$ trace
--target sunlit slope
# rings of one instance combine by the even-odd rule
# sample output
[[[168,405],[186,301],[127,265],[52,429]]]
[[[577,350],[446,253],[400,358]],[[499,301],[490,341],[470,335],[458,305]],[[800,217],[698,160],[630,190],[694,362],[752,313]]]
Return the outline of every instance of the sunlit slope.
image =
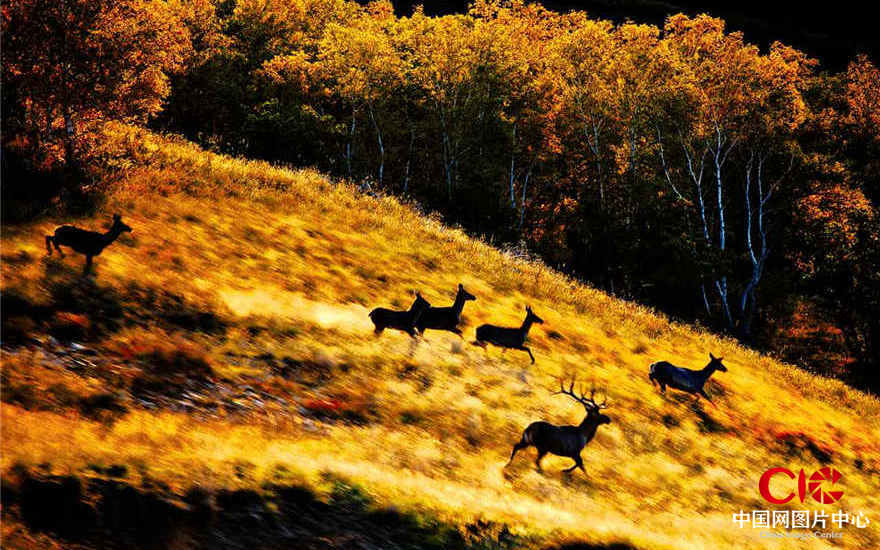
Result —
[[[243,413],[197,410],[187,413],[124,399],[127,411],[111,423],[87,419],[74,409],[42,410],[2,403],[3,472],[15,464],[48,464],[53,473],[81,473],[91,465],[123,464],[180,492],[195,484],[216,487],[259,486],[282,471],[294,481],[319,486],[322,474],[331,473],[357,483],[379,503],[461,524],[480,518],[507,523],[513,532],[542,538],[664,548],[791,547],[793,540],[758,539],[759,530],[737,528],[730,519],[733,511],[768,508],[757,492],[758,477],[772,465],[814,471],[826,459],[845,475],[843,509],[863,512],[880,522],[876,482],[880,468],[880,403],[838,382],[814,377],[707,333],[673,323],[649,311],[571,281],[538,263],[515,259],[388,198],[371,198],[310,171],[290,171],[204,152],[190,144],[117,127],[108,134],[104,154],[120,171],[100,212],[87,219],[49,220],[27,227],[3,228],[3,290],[65,318],[54,303],[72,287],[97,304],[94,312],[69,312],[86,329],[86,343],[119,377],[54,369],[31,354],[4,352],[4,365],[12,384],[30,383],[41,391],[59,383],[85,395],[110,383],[125,391],[131,359],[179,350],[206,363],[224,386],[253,387],[284,400],[243,406]],[[542,474],[533,469],[534,449],[521,453],[511,467],[504,469],[512,445],[531,420],[579,423],[583,409],[567,397],[551,395],[557,379],[575,377],[607,394],[612,425],[603,426],[583,454],[587,474],[562,475],[568,459],[547,457]],[[435,305],[450,304],[459,281],[479,299],[464,308],[464,338],[431,330],[415,347],[407,336],[391,331],[375,338],[367,314],[375,306],[408,307],[416,290]],[[46,257],[43,236],[64,222],[99,228],[117,211],[134,230],[95,259],[95,283],[79,281],[83,256]],[[711,353],[723,357],[729,372],[716,374],[706,387],[717,408],[671,392],[662,397],[647,378],[649,363],[662,359],[699,369]],[[475,327],[485,322],[511,326],[521,323],[527,303],[546,321],[528,336],[536,365],[522,352],[471,347]],[[851,548],[878,547],[880,539],[873,528],[848,528],[836,544]],[[285,359],[310,366],[309,374],[290,376],[275,366]],[[21,330],[44,341],[45,325],[34,321]],[[192,322],[169,322],[169,310],[183,311]],[[820,547],[830,543],[812,540],[797,544]]]

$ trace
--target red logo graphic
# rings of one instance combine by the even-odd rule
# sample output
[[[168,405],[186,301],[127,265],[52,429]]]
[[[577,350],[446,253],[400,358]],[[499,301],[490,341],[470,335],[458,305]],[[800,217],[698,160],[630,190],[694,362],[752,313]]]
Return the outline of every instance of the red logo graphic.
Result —
[[[838,501],[844,495],[842,490],[823,490],[823,483],[828,482],[834,486],[842,476],[836,469],[825,467],[815,472],[808,478],[802,468],[797,476],[787,468],[775,467],[764,472],[759,481],[759,492],[765,500],[774,504],[786,504],[795,497],[795,492],[790,492],[787,496],[780,498],[776,497],[770,493],[769,485],[772,477],[778,474],[784,474],[790,479],[797,477],[797,495],[803,504],[808,493],[815,501],[825,504],[831,504]]]

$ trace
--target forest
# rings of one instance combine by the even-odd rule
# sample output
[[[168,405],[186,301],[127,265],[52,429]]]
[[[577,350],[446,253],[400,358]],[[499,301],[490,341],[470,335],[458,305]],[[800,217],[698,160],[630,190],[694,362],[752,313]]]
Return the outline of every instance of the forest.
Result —
[[[86,203],[99,185],[91,175],[108,161],[94,144],[104,122],[119,120],[182,136],[216,152],[261,159],[289,167],[311,167],[356,184],[366,193],[396,195],[514,254],[538,257],[557,269],[616,296],[648,305],[678,319],[703,325],[814,372],[876,391],[880,345],[880,71],[868,56],[857,56],[840,72],[829,72],[803,52],[778,42],[761,49],[711,15],[670,15],[662,27],[595,19],[580,10],[562,14],[523,1],[476,0],[466,13],[430,18],[420,8],[400,17],[387,0],[365,4],[336,0],[14,0],[3,5],[3,219],[27,219]]]

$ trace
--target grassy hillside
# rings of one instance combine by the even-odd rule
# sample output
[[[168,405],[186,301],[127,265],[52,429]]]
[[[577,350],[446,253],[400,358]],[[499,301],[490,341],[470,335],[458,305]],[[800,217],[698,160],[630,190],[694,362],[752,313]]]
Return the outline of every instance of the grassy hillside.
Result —
[[[759,539],[759,530],[735,528],[732,512],[767,508],[757,491],[757,479],[771,465],[811,471],[828,461],[845,475],[843,509],[863,512],[880,522],[876,482],[880,466],[880,402],[832,380],[822,379],[573,282],[537,263],[513,258],[388,198],[372,198],[310,171],[292,171],[207,153],[187,143],[121,127],[109,128],[103,150],[110,192],[94,216],[3,227],[3,437],[4,541],[13,546],[64,544],[63,528],[39,533],[23,509],[41,480],[78,479],[87,502],[102,481],[161,496],[171,506],[192,510],[197,487],[211,495],[258,495],[265,517],[286,513],[278,488],[296,487],[310,494],[327,529],[335,510],[347,534],[312,539],[314,545],[450,544],[539,546],[576,542],[649,548],[791,547],[792,540]],[[551,394],[557,379],[574,377],[607,393],[611,422],[583,452],[587,473],[561,474],[571,461],[547,456],[542,474],[534,470],[532,448],[504,469],[511,447],[531,420],[578,423],[584,410],[568,398]],[[367,313],[375,306],[407,307],[417,290],[436,306],[451,303],[458,282],[479,298],[464,310],[465,337],[430,331],[417,345],[393,330],[375,338]],[[43,237],[61,223],[100,228],[116,211],[133,229],[95,260],[95,277],[81,278],[83,256],[47,257]],[[696,368],[706,365],[709,352],[722,356],[730,372],[716,374],[706,387],[717,407],[671,392],[662,397],[647,378],[649,363],[662,359]],[[518,326],[528,303],[545,321],[529,334],[536,365],[523,352],[471,347],[474,327],[485,322]],[[377,539],[378,511],[413,522],[408,537]],[[878,547],[880,536],[873,524],[868,530],[849,527],[835,544],[850,548]],[[241,532],[276,532],[248,519],[241,519]],[[188,546],[189,531],[174,533],[174,544]],[[800,544],[819,547],[832,543],[811,539]]]

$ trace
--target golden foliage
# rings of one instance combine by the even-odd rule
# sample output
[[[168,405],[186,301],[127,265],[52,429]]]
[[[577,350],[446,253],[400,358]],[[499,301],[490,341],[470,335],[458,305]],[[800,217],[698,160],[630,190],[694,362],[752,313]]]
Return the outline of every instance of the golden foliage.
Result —
[[[96,258],[96,289],[121,301],[122,313],[140,321],[101,333],[90,345],[123,367],[125,359],[177,347],[205,362],[233,388],[258,383],[288,400],[288,406],[257,407],[244,416],[206,416],[141,409],[136,403],[111,425],[85,419],[72,410],[30,410],[2,403],[2,470],[45,463],[51,472],[81,474],[91,465],[128,464],[133,484],[150,477],[180,492],[197,483],[210,487],[260,487],[283,467],[301,482],[319,489],[323,472],[342,476],[363,487],[378,502],[460,523],[480,518],[509,523],[513,531],[556,540],[583,540],[594,543],[626,542],[644,548],[741,548],[745,535],[730,522],[732,512],[758,507],[757,478],[770,466],[810,467],[816,460],[805,450],[784,445],[785,433],[816,441],[833,451],[834,464],[845,472],[846,509],[878,510],[875,479],[880,468],[880,402],[835,380],[817,378],[698,329],[676,324],[642,307],[614,299],[556,273],[540,263],[518,259],[427,218],[392,198],[359,195],[353,188],[310,171],[294,171],[208,153],[186,142],[116,125],[105,128],[101,151],[115,184],[99,214],[84,220],[51,219],[3,232],[3,255],[30,259],[4,263],[2,288],[38,304],[52,305],[52,289],[76,286],[81,257],[45,258],[43,236],[62,223],[98,227],[109,212],[119,211],[135,232]],[[437,306],[449,301],[459,281],[478,297],[464,311],[465,341],[479,323],[517,324],[527,303],[547,321],[529,335],[537,365],[515,354],[476,349],[445,333],[429,332],[414,350],[406,336],[390,334],[375,339],[365,318],[370,306],[405,306],[416,289]],[[504,470],[511,445],[530,421],[578,422],[583,411],[549,392],[557,378],[576,375],[608,391],[612,421],[583,452],[588,475],[561,476],[564,459],[549,458],[541,475],[524,455]],[[711,352],[724,356],[730,372],[717,374],[708,388],[718,408],[690,405],[690,397],[660,395],[646,377],[649,363],[662,359],[698,368]],[[105,383],[94,374],[77,374],[50,366],[35,367],[28,357],[3,350],[4,373],[38,385],[65,384],[82,394]],[[218,333],[162,325],[158,303],[142,297],[170,292],[186,306],[218,317],[224,328]],[[285,380],[262,364],[246,362],[260,354],[295,358],[327,377]],[[312,410],[346,407],[363,420],[353,424],[317,420],[296,407]],[[849,530],[839,544],[849,549],[877,546],[876,529]],[[249,465],[245,478],[235,474],[241,464]],[[821,540],[809,540],[805,547],[824,547]],[[86,311],[90,323],[104,322]]]

